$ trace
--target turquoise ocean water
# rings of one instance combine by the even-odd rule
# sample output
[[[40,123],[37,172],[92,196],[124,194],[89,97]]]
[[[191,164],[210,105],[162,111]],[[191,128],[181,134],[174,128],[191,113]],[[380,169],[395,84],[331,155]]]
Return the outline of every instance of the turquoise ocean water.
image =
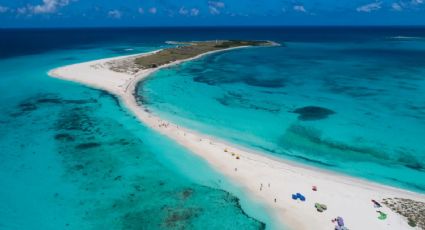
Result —
[[[420,192],[425,191],[424,152],[425,101],[424,94],[425,32],[423,28],[160,28],[140,29],[0,30],[0,229],[14,230],[29,229],[258,229],[274,227],[264,208],[247,198],[245,193],[210,168],[200,159],[139,123],[108,94],[76,84],[47,77],[47,71],[58,66],[90,60],[149,51],[164,47],[167,40],[247,39],[265,39],[283,42],[283,47],[253,48],[217,54],[159,72],[139,86],[139,100],[155,113],[192,128],[279,157]]]
[[[421,28],[342,28],[318,30],[304,29],[261,31],[248,38],[265,38],[281,42],[283,46],[264,48],[251,48],[210,55],[204,58],[160,71],[139,85],[139,100],[159,115],[199,131],[276,156],[301,163],[423,193],[425,189],[425,30]]]
[[[259,229],[274,227],[263,207],[248,199],[242,191],[210,168],[207,164],[184,149],[142,125],[129,113],[119,105],[118,101],[106,93],[76,84],[47,77],[47,71],[58,66],[107,57],[151,51],[163,47],[167,38],[178,39],[189,35],[173,30],[160,30],[156,31],[107,29],[103,30],[0,30],[0,194],[0,229],[10,230],[31,229],[231,229]],[[34,39],[28,40],[29,35]]]

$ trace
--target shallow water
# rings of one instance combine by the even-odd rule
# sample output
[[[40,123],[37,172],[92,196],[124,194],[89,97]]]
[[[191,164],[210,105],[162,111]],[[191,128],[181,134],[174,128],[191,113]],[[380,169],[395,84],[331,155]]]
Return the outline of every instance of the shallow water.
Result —
[[[187,229],[255,229],[272,228],[273,224],[263,207],[252,201],[238,188],[210,168],[205,162],[139,123],[134,117],[120,106],[117,100],[104,92],[48,77],[47,71],[57,66],[89,60],[148,51],[160,48],[165,44],[160,40],[154,41],[137,37],[143,32],[129,33],[123,37],[106,42],[102,34],[86,31],[89,37],[98,37],[88,42],[84,39],[80,41],[71,40],[71,44],[61,46],[57,44],[30,52],[12,50],[0,60],[0,187],[0,229]],[[55,38],[44,35],[46,39],[50,38],[52,43]]]
[[[388,28],[374,32],[347,30],[343,36],[338,30],[325,32],[319,41],[300,32],[298,36],[288,36],[289,43],[276,30],[276,36],[268,39],[283,42],[283,47],[252,48],[210,55],[204,58],[160,71],[139,86],[139,100],[159,115],[191,128],[277,156],[307,164],[423,193],[425,192],[425,91],[425,29],[412,29],[418,38],[398,38],[409,31]]]

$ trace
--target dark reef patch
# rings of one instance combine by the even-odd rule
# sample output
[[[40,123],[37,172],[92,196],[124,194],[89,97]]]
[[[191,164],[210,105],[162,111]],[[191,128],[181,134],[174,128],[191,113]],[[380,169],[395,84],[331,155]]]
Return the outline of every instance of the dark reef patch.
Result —
[[[36,100],[35,103],[40,103],[38,104],[47,103],[58,104],[62,103],[62,100],[58,98],[40,98]]]
[[[64,58],[60,58],[60,60],[69,61],[78,60],[78,58],[74,57],[62,57]]]
[[[304,107],[298,108],[293,111],[293,113],[299,114],[298,119],[302,121],[320,120],[323,119],[327,118],[330,115],[335,114],[335,112],[329,109],[317,106],[308,106]]]
[[[199,73],[201,74],[196,74],[193,78],[194,82],[202,83],[210,85],[220,85],[224,84],[243,83],[250,86],[265,88],[281,88],[285,87],[285,81],[282,79],[259,79],[254,76],[250,75],[245,75],[241,76],[241,74],[233,71],[226,71],[222,75],[222,77],[213,76],[205,74]],[[237,75],[239,77],[233,77]]]
[[[38,109],[42,109],[46,106],[57,105],[66,105],[70,106],[75,105],[79,105],[96,104],[98,100],[94,99],[86,99],[82,100],[78,99],[64,99],[55,94],[37,94],[26,99],[19,103],[14,111],[8,114],[12,117],[17,117],[28,114]]]
[[[214,99],[223,106],[236,107],[248,109],[261,110],[266,111],[272,113],[277,113],[281,110],[280,106],[266,101],[256,102],[252,101],[241,94],[236,92],[229,91],[221,97],[217,98]]]
[[[71,135],[66,133],[59,133],[54,136],[55,140],[66,141],[72,141],[76,139]]]
[[[97,103],[97,100],[95,99],[63,99],[53,94],[47,94],[45,95],[40,95],[37,97],[31,100],[34,104],[70,104],[79,105],[93,103]]]
[[[110,98],[112,101],[113,99],[114,104],[115,104],[117,109],[121,111],[125,111],[121,105],[119,98],[117,96],[113,95],[108,92],[104,90],[98,90],[99,92],[99,97]]]
[[[129,140],[122,138],[117,141],[114,141],[109,144],[112,145],[128,145],[133,143],[131,141],[133,140]]]
[[[356,161],[371,161],[373,158],[375,163],[387,165],[389,164],[403,166],[416,171],[425,171],[425,167],[422,161],[406,150],[402,151],[403,152],[398,151],[393,154],[389,154],[381,149],[359,144],[355,146],[337,141],[323,138],[320,130],[307,126],[296,124],[289,127],[281,139],[279,144],[284,148],[294,149],[299,150],[305,153],[310,153],[316,156],[321,156],[330,159],[340,159]],[[303,160],[310,161],[312,160],[307,157],[302,156]],[[321,161],[319,162],[313,162],[320,164],[329,164]],[[299,158],[301,156],[294,156]]]
[[[227,84],[239,82],[239,80],[237,79],[223,77],[224,75],[220,77],[221,76],[215,76],[213,77],[207,74],[203,74],[201,73],[197,75],[192,79],[194,82],[201,83],[214,86],[215,85]],[[226,75],[230,75],[231,73],[234,77],[236,73],[232,71],[226,71]]]
[[[302,156],[294,154],[287,152],[278,151],[273,149],[267,148],[263,146],[258,145],[254,145],[254,147],[264,151],[280,155],[287,155],[291,157],[299,159],[303,161],[316,164],[316,165],[320,165],[330,167],[335,167],[336,165],[326,162],[317,160]]]
[[[164,220],[162,224],[165,228],[170,229],[182,229],[186,228],[191,225],[190,220],[198,216],[202,210],[199,208],[186,208],[168,207],[164,207],[163,209],[166,214],[165,220]]]
[[[35,95],[23,101],[10,110],[18,116],[25,115],[19,119],[10,119],[21,125],[26,125],[30,122],[36,124],[36,130],[49,135],[55,150],[57,158],[62,165],[61,170],[53,170],[48,173],[63,173],[59,178],[71,188],[69,193],[59,189],[50,193],[53,202],[58,202],[58,206],[73,212],[71,220],[65,224],[72,227],[83,225],[95,230],[106,229],[138,230],[143,229],[200,229],[214,217],[223,221],[217,223],[213,222],[217,229],[225,229],[234,226],[249,230],[254,229],[263,229],[264,224],[246,215],[238,203],[227,202],[229,196],[234,196],[223,191],[195,184],[166,167],[164,162],[159,160],[157,151],[172,151],[172,149],[151,147],[163,142],[143,131],[144,127],[135,120],[131,127],[126,129],[129,121],[132,115],[122,112],[126,119],[116,118],[116,114],[104,112],[120,108],[118,102],[114,108],[114,97],[100,91],[100,95],[89,93],[99,100],[74,100],[74,96],[66,98],[53,94],[45,94]],[[16,142],[20,148],[26,148],[26,137]],[[134,127],[140,127],[139,131],[134,131]],[[141,140],[146,138],[147,142]]]
[[[321,131],[317,129],[312,127],[295,124],[289,127],[281,140],[281,144],[284,146],[298,149],[298,148],[312,152],[318,154],[325,156],[327,155],[336,158],[340,159],[342,158],[354,160],[364,160],[369,159],[372,157],[379,160],[383,160],[387,161],[390,160],[389,156],[383,152],[373,148],[365,146],[354,146],[350,145],[340,142],[326,139],[322,138]]]
[[[191,196],[192,196],[193,192],[193,190],[189,188],[185,189],[184,189],[181,194],[182,199],[185,200]]]
[[[395,182],[398,184],[403,186],[404,187],[409,187],[414,188],[419,191],[425,191],[425,186],[422,186],[415,183],[411,183],[403,181],[401,181],[397,179],[390,177],[385,177],[385,179]]]
[[[88,116],[79,114],[80,110],[76,109],[69,111],[70,116],[66,116],[65,119],[63,119],[59,120],[56,124],[56,129],[59,131],[68,130],[66,131],[79,130],[83,130],[88,131],[93,128],[93,122]]]
[[[80,150],[94,148],[99,147],[102,145],[99,143],[93,142],[89,142],[87,143],[83,143],[76,145],[76,147],[75,148]]]
[[[365,86],[354,86],[349,82],[343,82],[345,81],[337,79],[327,79],[323,81],[323,87],[327,89],[330,92],[336,94],[342,94],[347,95],[354,98],[370,97],[377,96],[381,95],[387,91],[383,89],[379,89]],[[355,79],[357,78],[353,78],[353,80]]]
[[[97,106],[88,104],[87,108],[62,107],[54,126],[57,151],[65,168],[64,178],[76,184],[80,190],[78,200],[82,220],[94,229],[116,229],[129,230],[152,229],[198,229],[205,225],[212,216],[219,218],[221,222],[214,222],[214,229],[226,229],[237,226],[243,229],[265,229],[265,224],[250,217],[243,211],[237,198],[227,192],[203,186],[193,184],[178,176],[160,163],[151,148],[146,146],[136,135],[114,119],[97,113]]]
[[[411,169],[419,171],[424,171],[425,169],[423,165],[422,165],[418,162],[415,162],[411,163],[405,164],[405,166]]]
[[[29,112],[33,111],[37,109],[37,106],[33,103],[28,102],[24,102],[19,104],[19,109],[20,107],[21,112]]]
[[[270,94],[272,95],[277,94],[284,95],[288,95],[288,93],[286,92],[273,91],[265,90],[260,90],[262,91],[258,91],[265,94]]]
[[[283,80],[279,79],[269,79],[267,80],[263,79],[259,79],[252,77],[244,80],[243,82],[248,85],[257,87],[274,88],[281,88],[285,87],[285,83]]]
[[[399,157],[398,157],[397,161],[404,165],[405,167],[418,171],[425,171],[425,167],[423,164],[423,160],[422,162],[412,155],[408,153],[402,152],[403,153],[399,153]]]
[[[411,111],[409,111],[403,114],[404,116],[411,117],[419,121],[425,122],[425,102],[423,102],[423,105],[418,105],[412,104],[406,105],[406,109]]]
[[[256,110],[261,110],[266,111],[272,113],[276,113],[280,112],[281,109],[279,108],[271,108],[263,106],[261,106],[252,104],[251,103],[250,108]]]
[[[336,165],[328,163],[323,161],[317,160],[310,158],[298,155],[293,155],[292,153],[291,157],[292,156],[303,161],[311,163],[318,165],[320,165],[328,167],[335,167]]]

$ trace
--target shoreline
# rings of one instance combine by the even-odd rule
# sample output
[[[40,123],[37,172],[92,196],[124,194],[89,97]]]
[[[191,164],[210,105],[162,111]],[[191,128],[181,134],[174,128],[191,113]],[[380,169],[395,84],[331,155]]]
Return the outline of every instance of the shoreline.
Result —
[[[158,50],[146,53],[103,59],[66,66],[49,71],[49,75],[58,78],[76,82],[106,91],[118,97],[122,104],[136,116],[138,120],[158,132],[168,137],[205,160],[216,170],[228,178],[246,192],[249,197],[261,203],[270,211],[272,218],[279,221],[292,229],[331,229],[335,226],[330,220],[341,215],[345,220],[347,227],[351,229],[411,229],[404,218],[385,207],[380,209],[388,214],[388,219],[384,221],[377,219],[376,210],[371,203],[371,199],[379,200],[395,197],[408,198],[420,201],[425,201],[425,195],[344,175],[286,160],[243,147],[185,128],[167,121],[149,112],[145,111],[145,107],[139,105],[134,94],[139,82],[145,79],[158,70],[196,59],[213,53],[245,48],[245,46],[231,48],[207,52],[191,58],[180,60],[154,68],[142,70],[133,75],[115,72],[107,68],[107,62],[129,58],[134,56],[147,55],[161,51]],[[307,198],[306,202],[295,201],[291,199],[291,193],[302,192]],[[314,202],[324,203],[328,206],[328,210],[322,213],[317,212],[314,208]],[[317,193],[310,189],[314,184],[318,187]],[[235,157],[230,153],[235,152]]]

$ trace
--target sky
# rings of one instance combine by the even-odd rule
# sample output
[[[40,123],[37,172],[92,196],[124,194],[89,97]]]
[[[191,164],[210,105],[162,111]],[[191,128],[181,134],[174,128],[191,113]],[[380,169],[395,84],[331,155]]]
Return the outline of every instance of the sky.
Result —
[[[230,26],[267,25],[271,26],[284,25],[296,26],[301,25],[425,25],[425,0],[0,0],[0,28],[17,27],[87,27],[142,26]]]

